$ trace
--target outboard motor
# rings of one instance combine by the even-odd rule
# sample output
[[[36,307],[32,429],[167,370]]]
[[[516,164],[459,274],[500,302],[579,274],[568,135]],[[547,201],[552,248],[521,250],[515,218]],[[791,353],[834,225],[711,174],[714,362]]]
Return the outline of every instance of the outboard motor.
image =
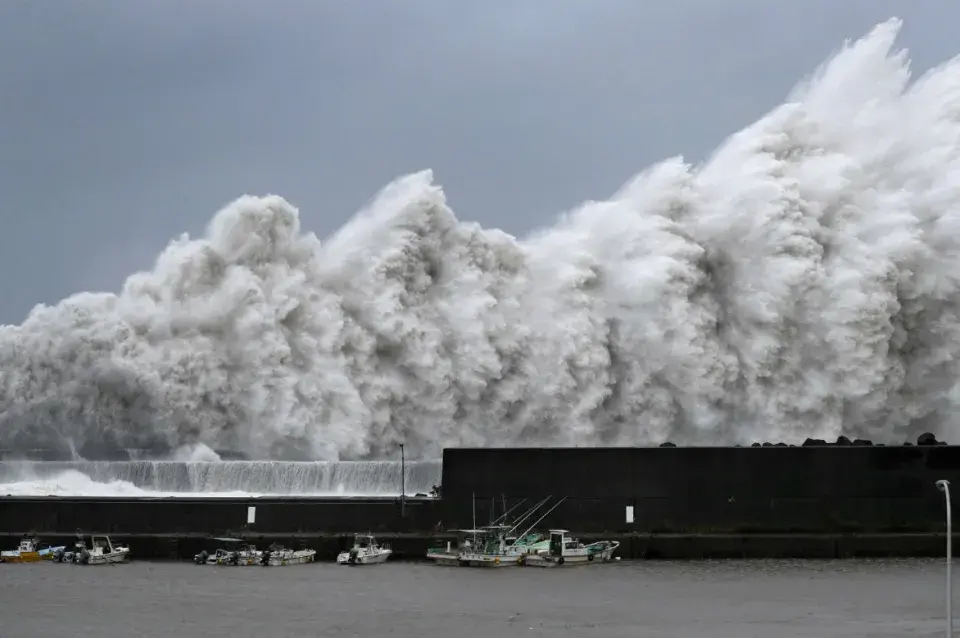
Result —
[[[349,564],[356,564],[358,557],[358,550],[352,547],[349,553],[349,558],[348,560]]]
[[[199,554],[195,555],[195,564],[205,564],[209,556],[205,549],[199,553]]]

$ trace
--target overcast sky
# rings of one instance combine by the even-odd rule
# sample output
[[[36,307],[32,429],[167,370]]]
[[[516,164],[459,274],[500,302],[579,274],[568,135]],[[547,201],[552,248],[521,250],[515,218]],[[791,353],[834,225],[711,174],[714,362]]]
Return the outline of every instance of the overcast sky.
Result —
[[[279,193],[300,207],[304,226],[323,237],[343,223],[382,186],[397,175],[432,167],[458,216],[521,235],[586,199],[606,197],[643,166],[677,153],[697,161],[728,135],[779,103],[793,85],[850,37],[860,37],[876,23],[896,15],[906,19],[900,43],[910,48],[917,72],[959,53],[960,3],[937,0],[332,0],[105,0],[75,1],[2,0],[0,7],[0,187],[3,197],[0,248],[0,323],[19,323],[35,303],[52,303],[79,290],[117,290],[128,273],[151,266],[158,252],[179,233],[201,234],[214,211],[241,194]]]

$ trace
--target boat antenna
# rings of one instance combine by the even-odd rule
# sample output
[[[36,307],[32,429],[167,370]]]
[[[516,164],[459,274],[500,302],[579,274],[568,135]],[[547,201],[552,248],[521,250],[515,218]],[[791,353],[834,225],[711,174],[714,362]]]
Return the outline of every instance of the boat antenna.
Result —
[[[520,518],[508,532],[511,533],[517,529],[521,524],[531,516],[547,502],[552,496],[547,496],[527,511],[525,515]]]
[[[528,499],[524,498],[508,510],[507,511],[504,502],[504,507],[505,513],[493,521],[492,524],[494,524],[503,519],[504,521],[511,512],[524,503]]]
[[[566,500],[567,496],[565,496],[562,498],[542,516],[521,535],[521,537],[525,536],[533,529],[548,515],[553,511],[562,503]]]

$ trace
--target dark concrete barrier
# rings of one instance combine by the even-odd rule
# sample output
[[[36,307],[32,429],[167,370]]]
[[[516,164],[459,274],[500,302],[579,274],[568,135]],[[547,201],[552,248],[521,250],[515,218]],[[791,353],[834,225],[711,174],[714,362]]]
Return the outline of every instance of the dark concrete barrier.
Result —
[[[296,535],[305,533],[348,534],[367,531],[375,533],[434,529],[440,520],[438,502],[431,499],[407,499],[402,512],[399,499],[348,498],[118,498],[46,497],[8,497],[0,499],[0,533],[19,533],[31,531],[41,534],[72,534],[79,529],[86,533],[174,535],[223,535],[245,530],[251,533]],[[248,511],[254,507],[254,522],[248,524]]]
[[[868,446],[770,447],[736,448],[614,448],[448,449],[444,451],[443,482],[444,521],[462,527],[472,522],[475,507],[478,522],[489,521],[491,512],[502,513],[504,499],[508,508],[524,497],[533,502],[549,495],[567,498],[542,524],[586,532],[679,532],[702,533],[731,532],[939,532],[944,528],[943,498],[933,484],[943,477],[960,486],[960,446]],[[635,522],[627,523],[626,507],[633,507]]]

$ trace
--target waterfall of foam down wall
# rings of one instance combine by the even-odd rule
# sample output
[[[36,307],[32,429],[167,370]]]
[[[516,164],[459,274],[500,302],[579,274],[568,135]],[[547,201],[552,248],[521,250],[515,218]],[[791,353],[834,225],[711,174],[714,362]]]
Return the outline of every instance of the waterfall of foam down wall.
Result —
[[[392,461],[324,462],[230,461],[204,462],[150,461],[110,462],[83,461],[63,462],[0,461],[0,494],[32,495],[36,494],[131,495],[144,493],[161,494],[236,494],[382,496],[399,495],[401,490],[401,463]],[[441,482],[441,461],[413,461],[405,465],[405,489],[407,494],[428,493]]]

